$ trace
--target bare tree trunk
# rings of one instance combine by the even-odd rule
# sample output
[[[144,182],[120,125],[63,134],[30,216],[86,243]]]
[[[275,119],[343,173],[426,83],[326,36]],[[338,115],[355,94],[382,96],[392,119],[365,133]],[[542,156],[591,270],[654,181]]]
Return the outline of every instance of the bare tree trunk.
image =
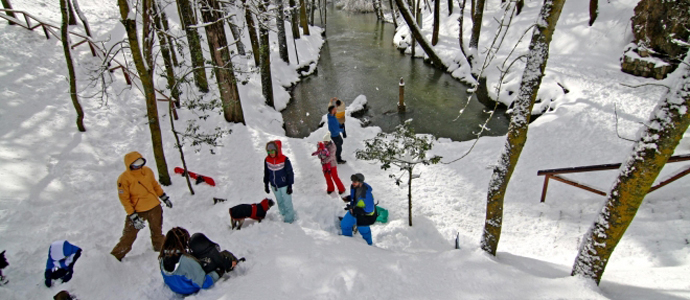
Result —
[[[172,98],[176,107],[180,108],[180,97],[179,90],[176,84],[176,80],[173,63],[171,56],[171,50],[170,41],[168,40],[167,31],[165,31],[162,25],[161,15],[159,11],[159,0],[154,0],[152,7],[155,27],[158,35],[161,51],[163,57],[165,68],[167,84],[168,84],[167,88],[170,89]]]
[[[297,9],[295,0],[289,0],[288,3],[290,7],[291,17],[291,28],[293,35],[293,39],[299,39],[300,37],[299,24],[299,17]]]
[[[160,15],[161,20],[162,24],[162,27],[165,33],[170,33],[170,30],[167,15],[163,7],[158,0],[156,4]],[[173,39],[166,35],[166,37],[170,51],[171,58],[174,66],[179,66],[179,64],[176,53],[176,49],[175,45],[176,43],[175,39]]]
[[[258,0],[264,3],[259,2],[259,7],[261,14],[259,17],[260,22],[259,26],[260,38],[260,67],[261,73],[262,91],[266,104],[274,108],[273,90],[272,85],[272,78],[270,60],[269,27],[268,29],[269,18],[266,7],[270,4],[269,0]]]
[[[9,0],[1,0],[2,4],[5,9],[13,9]],[[16,18],[14,12],[7,11],[6,14],[7,15],[13,18]],[[14,22],[8,21],[8,24],[11,25],[16,25]]]
[[[434,0],[434,15],[433,24],[432,41],[432,45],[435,46],[438,42],[439,31],[440,21],[440,1],[442,0]]]
[[[669,90],[660,101],[652,114],[626,163],[621,168],[617,179],[608,197],[607,201],[596,220],[584,238],[572,269],[572,275],[580,275],[593,280],[599,284],[607,264],[615,248],[622,238],[626,230],[633,220],[638,209],[652,185],[669,158],[673,153],[690,124],[690,118],[685,111],[690,105],[690,53],[688,53],[683,63],[679,66],[682,70]]]
[[[459,43],[460,49],[464,56],[467,58],[467,53],[468,51],[466,50],[463,38],[463,34],[464,26],[463,27],[464,19],[464,11],[466,3],[466,0],[463,0],[460,7],[460,13],[458,18],[459,28]],[[474,0],[469,0],[472,1]]]
[[[257,35],[256,28],[251,10],[247,4],[247,0],[242,0],[244,5],[245,11],[245,21],[247,25],[247,28],[249,35],[255,64],[258,68],[260,65],[260,59],[259,54],[260,56],[259,41]]]
[[[207,25],[204,26],[206,33],[209,48],[214,66],[214,70],[219,90],[221,100],[223,104],[224,117],[227,122],[235,122],[244,123],[244,119],[240,99],[233,68],[224,27],[223,17],[220,13],[220,6],[216,0],[199,0],[201,13],[203,20]]]
[[[565,0],[545,0],[534,29],[527,60],[520,87],[518,96],[514,103],[514,110],[509,127],[506,144],[492,175],[488,188],[486,218],[481,244],[483,250],[495,256],[500,237],[503,217],[503,204],[506,190],[522,150],[526,142],[529,123],[533,106],[543,77],[549,54],[549,47],[557,22],[562,10]]]
[[[74,9],[76,11],[77,15],[82,22],[85,32],[88,37],[92,37],[89,24],[88,21],[83,13],[80,8],[77,0],[72,0]],[[96,56],[96,51],[91,43],[88,43],[89,46],[93,56]]]
[[[204,58],[199,35],[196,28],[192,27],[198,24],[192,6],[189,0],[177,0],[178,10],[180,14],[180,18],[183,24],[189,47],[192,65],[194,69],[194,76],[195,82],[200,91],[205,93],[209,91],[208,81],[206,75]]]
[[[77,25],[77,18],[75,15],[73,7],[71,1],[67,1],[68,9],[68,24],[71,25]]]
[[[598,15],[598,0],[590,0],[589,11],[589,15],[590,17],[589,22],[589,26],[592,26],[596,19]]]
[[[279,48],[279,52],[281,59],[285,62],[289,64],[290,63],[289,58],[288,48],[287,44],[285,27],[284,6],[284,0],[276,0],[277,8],[276,6],[277,14],[277,21],[276,19],[277,27],[277,33]]]
[[[228,23],[238,52],[240,55],[244,56],[246,55],[246,51],[243,43],[241,39],[242,35],[240,30],[238,26],[235,24],[235,20],[234,16],[231,16]]]
[[[413,35],[414,39],[418,41],[435,67],[443,70],[447,68],[443,62],[434,51],[432,47],[426,40],[421,33],[420,29],[417,26],[406,4],[401,0],[396,0],[396,4],[399,10],[403,16],[409,27]]]
[[[191,183],[187,167],[183,149],[177,132],[175,126],[172,115],[173,115],[173,110],[172,106],[169,106],[169,119],[171,127],[171,130],[176,141],[176,146],[178,149],[184,170],[183,176],[185,177],[187,185],[192,196],[195,192],[191,184]]]
[[[467,56],[471,69],[472,74],[475,78],[479,75],[478,64],[479,64],[477,60],[479,55],[478,52],[478,44],[480,36],[482,25],[483,16],[483,12],[485,4],[485,0],[471,0],[474,5],[472,7],[472,20],[473,24],[472,31],[469,43],[469,55]]]
[[[524,0],[518,0],[516,4],[516,16],[520,14],[524,6]]]
[[[303,34],[307,36],[310,35],[309,28],[306,11],[306,1],[304,0],[299,0],[300,6],[300,23],[302,27],[303,33]]]
[[[412,181],[413,177],[412,176],[412,168],[408,168],[408,223],[410,227],[413,226],[412,217],[412,190],[411,192],[412,186]]]
[[[310,21],[309,24],[313,26],[314,22],[314,11],[316,6],[315,4],[316,0],[311,0],[310,11],[309,9],[310,18],[309,16]]]
[[[159,174],[159,182],[166,186],[171,184],[163,149],[158,113],[153,80],[153,69],[152,48],[151,23],[149,13],[151,6],[151,0],[143,0],[143,29],[144,58],[142,55],[137,35],[136,20],[128,18],[130,11],[128,0],[118,0],[118,4],[121,16],[121,22],[124,26],[128,35],[129,46],[132,56],[143,87],[146,100],[148,122],[152,140],[154,156]]]
[[[448,0],[448,16],[452,15],[454,7],[453,0]]]
[[[412,9],[412,13],[411,15],[415,23],[417,22],[416,16],[418,12],[417,7],[417,3],[423,0],[408,0],[408,2],[411,1],[411,2],[410,8]],[[412,36],[411,51],[411,55],[413,59],[416,55],[416,51],[417,41],[414,35]],[[400,7],[399,10],[401,10]]]
[[[395,28],[399,27],[398,26],[397,20],[397,16],[394,8],[393,1],[391,0],[389,0],[389,5],[391,10],[391,14]],[[453,0],[449,0],[451,1]]]
[[[84,113],[78,99],[76,81],[76,76],[74,68],[70,45],[68,22],[68,17],[69,19],[67,0],[60,0],[60,4],[62,15],[61,37],[66,60],[69,77],[70,93],[71,99],[77,115],[76,123],[79,131],[84,133],[86,130],[83,123]]]

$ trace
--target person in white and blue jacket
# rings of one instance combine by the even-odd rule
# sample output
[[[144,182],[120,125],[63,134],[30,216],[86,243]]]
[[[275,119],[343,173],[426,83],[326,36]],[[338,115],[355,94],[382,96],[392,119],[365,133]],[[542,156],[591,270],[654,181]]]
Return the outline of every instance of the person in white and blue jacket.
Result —
[[[82,249],[72,244],[65,240],[59,240],[52,243],[49,250],[45,273],[45,284],[48,288],[52,286],[52,280],[61,279],[63,283],[70,281],[73,275],[73,269],[76,262],[81,255]]]

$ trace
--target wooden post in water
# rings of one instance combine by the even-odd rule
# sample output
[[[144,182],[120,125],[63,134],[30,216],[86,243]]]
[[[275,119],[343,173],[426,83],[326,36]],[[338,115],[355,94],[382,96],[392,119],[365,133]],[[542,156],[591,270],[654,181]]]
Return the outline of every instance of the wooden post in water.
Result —
[[[406,111],[406,106],[404,100],[404,95],[405,83],[403,78],[401,76],[399,84],[399,96],[398,109],[398,113],[405,113]]]

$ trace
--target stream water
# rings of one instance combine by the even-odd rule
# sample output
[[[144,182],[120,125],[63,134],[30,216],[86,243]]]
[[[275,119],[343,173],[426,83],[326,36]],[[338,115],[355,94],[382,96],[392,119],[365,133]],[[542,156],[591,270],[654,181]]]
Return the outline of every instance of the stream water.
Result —
[[[466,91],[468,87],[444,72],[438,70],[418,59],[400,53],[392,43],[395,29],[392,24],[377,22],[375,14],[351,13],[335,9],[329,6],[326,35],[316,73],[303,79],[293,90],[290,104],[282,112],[288,137],[306,137],[318,127],[322,117],[326,112],[330,97],[339,97],[348,105],[359,95],[366,95],[368,110],[363,118],[386,132],[390,132],[398,125],[411,117],[416,133],[428,133],[458,141],[474,139],[473,132],[477,132],[488,116],[485,112],[493,108],[493,103],[488,108],[474,98],[459,118],[459,110],[465,105],[467,97]],[[487,126],[490,130],[485,135],[504,135],[507,131],[508,119],[501,108]],[[396,113],[399,94],[399,80],[402,76],[405,81],[405,101],[408,111],[403,114]],[[314,22],[319,25],[318,16]]]

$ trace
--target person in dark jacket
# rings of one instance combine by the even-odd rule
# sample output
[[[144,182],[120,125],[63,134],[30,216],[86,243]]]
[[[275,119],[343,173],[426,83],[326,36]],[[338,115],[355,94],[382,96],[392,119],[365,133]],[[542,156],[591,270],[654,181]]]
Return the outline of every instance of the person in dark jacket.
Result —
[[[342,198],[344,201],[349,202],[348,206],[348,211],[341,221],[341,226],[342,234],[346,236],[352,236],[353,228],[356,224],[359,232],[369,245],[373,245],[371,230],[369,226],[375,223],[377,217],[376,212],[376,205],[375,205],[371,186],[364,182],[364,174],[357,173],[351,176],[352,184],[350,188],[350,195]]]
[[[76,262],[81,255],[82,249],[64,240],[59,240],[52,243],[49,249],[48,257],[45,272],[45,284],[48,288],[52,286],[52,280],[61,279],[63,283],[70,281],[73,275],[73,269]]]
[[[328,120],[328,129],[331,136],[331,140],[335,143],[336,147],[336,160],[338,164],[343,164],[347,162],[341,158],[342,150],[343,138],[340,136],[343,131],[340,125],[336,116],[337,111],[335,106],[329,106],[328,109],[327,122]]]
[[[275,196],[281,214],[285,223],[292,223],[295,219],[291,195],[293,192],[292,187],[294,180],[294,174],[290,160],[282,152],[282,143],[278,140],[268,142],[266,146],[267,156],[264,162],[264,176],[263,180],[266,193],[270,193],[269,186],[269,182]]]
[[[167,232],[159,257],[160,269],[165,283],[173,292],[184,295],[189,295],[197,292],[202,289],[208,289],[226,272],[231,270],[236,266],[236,261],[220,266],[213,265],[213,269],[203,269],[210,264],[202,262],[190,253],[190,236],[186,229],[179,227],[175,227]]]

